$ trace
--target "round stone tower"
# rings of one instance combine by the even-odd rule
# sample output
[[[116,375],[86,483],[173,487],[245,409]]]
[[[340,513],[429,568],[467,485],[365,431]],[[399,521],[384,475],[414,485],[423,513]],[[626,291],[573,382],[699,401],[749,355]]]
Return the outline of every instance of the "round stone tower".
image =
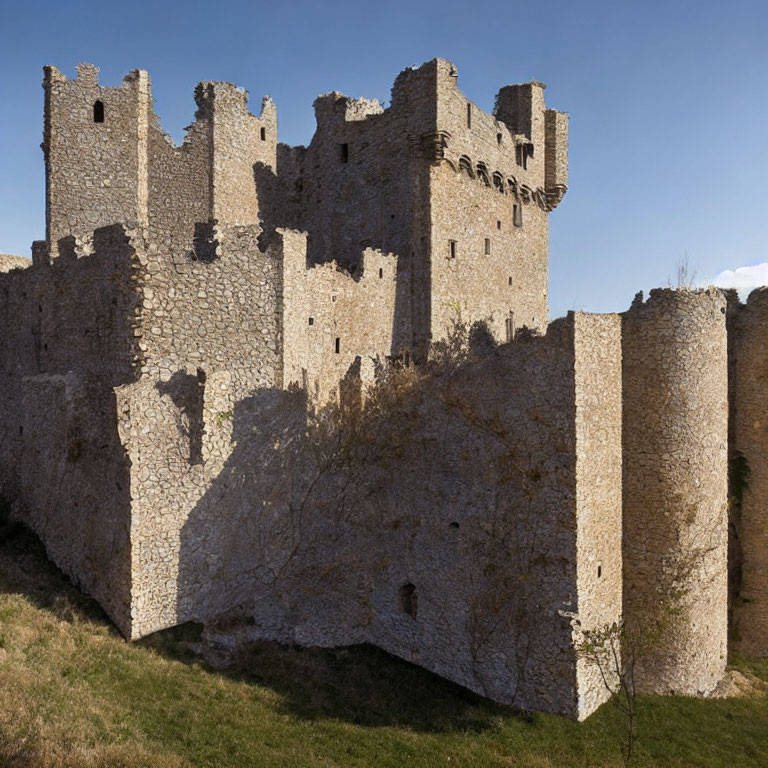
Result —
[[[635,677],[638,690],[659,693],[695,694],[711,691],[723,677],[727,652],[727,528],[728,470],[727,451],[728,417],[726,300],[719,290],[654,289],[645,304],[640,295],[623,317],[623,494],[624,619],[637,654]]]

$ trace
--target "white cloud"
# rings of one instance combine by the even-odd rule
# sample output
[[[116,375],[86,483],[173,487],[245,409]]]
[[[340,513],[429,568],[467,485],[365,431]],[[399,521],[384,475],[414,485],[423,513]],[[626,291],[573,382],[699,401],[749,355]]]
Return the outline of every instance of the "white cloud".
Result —
[[[737,289],[742,299],[754,288],[768,285],[768,262],[764,262],[756,265],[739,267],[733,270],[727,269],[722,271],[711,281],[713,285],[723,288],[733,288]]]

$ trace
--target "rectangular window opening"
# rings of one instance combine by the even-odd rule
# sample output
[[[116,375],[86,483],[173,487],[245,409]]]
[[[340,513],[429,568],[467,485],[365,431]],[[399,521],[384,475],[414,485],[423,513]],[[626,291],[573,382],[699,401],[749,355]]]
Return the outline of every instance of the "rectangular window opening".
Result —
[[[335,340],[335,352],[336,354],[340,353],[340,339],[338,336]]]
[[[509,342],[513,341],[514,337],[514,318],[511,316],[505,319],[505,323],[506,341]]]
[[[513,215],[514,225],[517,227],[521,227],[523,222],[522,221],[522,210],[520,204],[514,204],[513,209]]]
[[[484,241],[484,254],[486,255],[490,255],[491,253],[491,242],[490,238],[485,238]]]
[[[501,220],[497,220],[497,229],[500,230],[501,230],[502,226]]]
[[[261,127],[260,130],[260,139],[263,141],[267,140],[266,139],[266,131],[265,127]]]
[[[340,157],[342,163],[347,163],[349,159],[349,143],[344,143],[340,145]]]
[[[454,240],[449,240],[449,258],[453,259],[456,258],[457,250],[457,242]]]
[[[309,317],[308,320],[308,324],[311,325],[309,326],[314,325],[314,319],[313,317]]]
[[[470,128],[472,127],[472,106],[469,102],[467,105],[467,127]]]

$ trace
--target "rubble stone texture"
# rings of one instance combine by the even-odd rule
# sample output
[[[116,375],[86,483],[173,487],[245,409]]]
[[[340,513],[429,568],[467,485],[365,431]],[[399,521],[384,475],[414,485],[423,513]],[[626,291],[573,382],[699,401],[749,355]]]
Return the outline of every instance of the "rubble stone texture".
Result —
[[[728,426],[726,300],[716,288],[701,292],[655,289],[644,304],[638,299],[623,317],[623,345],[624,408],[623,413],[624,616],[635,629],[652,632],[659,626],[666,639],[639,659],[636,677],[637,689],[660,693],[697,694],[712,691],[724,674],[727,657],[727,562]]]
[[[735,648],[748,655],[768,656],[768,525],[768,507],[765,502],[768,492],[768,397],[768,348],[765,342],[768,325],[768,289],[753,290],[745,306],[735,306],[732,331],[733,391],[732,431],[734,459],[732,504],[734,508],[735,524],[732,528],[736,544],[731,548],[736,563],[734,568],[733,637]]]
[[[46,240],[33,243],[31,269],[4,256],[0,290],[5,332],[0,343],[4,398],[0,413],[3,492],[42,538],[52,559],[102,605],[126,637],[135,638],[184,622],[247,616],[250,636],[316,646],[370,642],[498,701],[584,719],[608,697],[599,671],[577,652],[584,634],[634,617],[661,592],[684,596],[684,608],[668,631],[658,661],[643,668],[643,685],[663,692],[712,690],[723,672],[726,628],[727,378],[724,301],[718,293],[661,292],[623,316],[575,313],[549,324],[547,308],[547,222],[567,189],[568,117],[545,106],[542,83],[504,86],[490,115],[460,93],[455,65],[438,59],[398,75],[389,106],[332,92],[316,99],[317,130],[308,148],[278,143],[276,105],[266,96],[257,117],[247,109],[247,93],[229,83],[203,82],[194,91],[198,110],[180,147],[163,134],[153,110],[149,75],[135,70],[118,86],[101,86],[95,66],[81,65],[74,80],[45,67]],[[744,547],[744,585],[757,584],[749,569],[760,554]],[[759,506],[745,498],[744,517],[760,527]],[[461,352],[452,340],[470,326],[469,350]],[[756,468],[763,454],[744,445]]]

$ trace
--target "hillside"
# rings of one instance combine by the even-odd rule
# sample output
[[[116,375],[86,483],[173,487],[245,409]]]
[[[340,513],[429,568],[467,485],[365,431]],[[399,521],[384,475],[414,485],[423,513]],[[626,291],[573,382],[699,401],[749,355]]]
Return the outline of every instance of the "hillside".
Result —
[[[121,639],[94,602],[82,596],[46,559],[38,541],[21,527],[0,523],[0,766],[166,768],[268,766],[273,767],[386,766],[622,766],[623,722],[615,708],[606,704],[583,725],[559,717],[524,714],[494,705],[424,671],[365,646],[341,650],[304,650],[263,643],[240,655],[227,669],[207,667],[193,651],[199,650],[199,627],[187,626],[129,645]],[[763,690],[740,699],[710,700],[647,698],[640,705],[636,766],[765,766],[768,762],[768,696]],[[768,682],[768,663],[739,662],[739,669]]]

